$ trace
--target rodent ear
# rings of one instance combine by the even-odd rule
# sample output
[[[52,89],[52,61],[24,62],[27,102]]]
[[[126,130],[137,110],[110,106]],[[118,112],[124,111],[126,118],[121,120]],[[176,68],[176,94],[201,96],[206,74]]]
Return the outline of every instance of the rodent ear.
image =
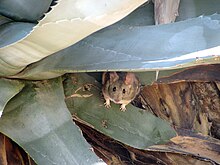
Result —
[[[109,73],[110,77],[110,82],[114,82],[118,80],[119,78],[118,74],[115,72],[111,72]]]
[[[135,79],[135,75],[132,73],[127,73],[127,74],[125,78],[125,84],[128,85],[132,84],[133,83]]]
[[[103,72],[102,77],[102,84],[104,85],[106,82],[107,81],[106,76],[107,72]]]

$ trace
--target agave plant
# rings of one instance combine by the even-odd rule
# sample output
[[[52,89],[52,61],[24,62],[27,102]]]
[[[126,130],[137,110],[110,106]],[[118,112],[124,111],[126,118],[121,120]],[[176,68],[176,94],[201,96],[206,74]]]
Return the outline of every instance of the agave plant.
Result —
[[[208,2],[204,0],[161,1],[157,0],[153,2],[145,0],[99,1],[66,0],[54,1],[50,0],[32,1],[23,0],[17,1],[0,1],[0,89],[0,132],[16,142],[38,164],[95,164],[99,163],[128,164],[148,163],[157,164],[175,164],[170,160],[175,158],[175,163],[220,163],[219,155],[219,132],[220,106],[219,85],[220,40],[219,1]],[[101,75],[102,71],[124,71],[135,72],[141,81],[142,87],[141,93],[128,107],[126,112],[120,112],[118,105],[113,104],[110,110],[105,109],[101,91]],[[119,150],[108,149],[104,136],[110,144],[118,145],[132,155],[129,156],[119,154]],[[2,147],[1,152],[1,164],[7,164],[7,156]],[[122,156],[131,158],[122,161]],[[183,155],[187,155],[187,159],[183,160]],[[146,159],[139,160],[140,155]],[[103,141],[98,142],[101,136]],[[153,156],[147,160],[148,155]],[[197,146],[193,143],[201,143]]]

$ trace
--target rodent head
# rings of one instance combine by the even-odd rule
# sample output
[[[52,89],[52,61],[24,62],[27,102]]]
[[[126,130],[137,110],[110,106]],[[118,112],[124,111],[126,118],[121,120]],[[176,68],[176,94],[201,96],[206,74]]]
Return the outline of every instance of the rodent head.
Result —
[[[111,72],[110,75],[110,85],[108,89],[108,92],[111,99],[113,101],[116,103],[121,104],[124,102],[122,101],[131,101],[136,95],[138,91],[137,92],[138,84],[134,82],[138,81],[133,73],[128,73],[123,77],[119,77],[117,73],[115,72]]]

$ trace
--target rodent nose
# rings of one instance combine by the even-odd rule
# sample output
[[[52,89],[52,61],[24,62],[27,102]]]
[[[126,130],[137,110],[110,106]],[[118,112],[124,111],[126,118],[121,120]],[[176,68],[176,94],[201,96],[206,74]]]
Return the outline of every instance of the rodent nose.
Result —
[[[119,99],[116,99],[115,102],[119,102]]]

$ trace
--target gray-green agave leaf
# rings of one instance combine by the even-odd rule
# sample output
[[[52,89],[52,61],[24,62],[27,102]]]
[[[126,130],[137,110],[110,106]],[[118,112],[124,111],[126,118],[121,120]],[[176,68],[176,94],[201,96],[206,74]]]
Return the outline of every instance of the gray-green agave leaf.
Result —
[[[60,51],[47,58],[28,67],[21,73],[14,77],[33,79],[52,78],[63,74],[67,72],[92,72],[112,70],[125,71],[144,71],[176,69],[191,66],[203,64],[218,63],[220,62],[220,39],[220,15],[216,14],[211,16],[203,16],[191,19],[170,24],[155,26],[124,26],[120,24],[108,27],[88,37],[66,49]]]
[[[12,80],[6,79],[1,78],[0,81],[0,92],[1,90],[0,95],[0,119],[1,117],[1,116],[6,105],[8,101],[12,98],[18,93],[19,93],[24,86],[25,85],[21,82],[16,80]]]
[[[39,165],[70,164],[81,164],[85,165],[100,162],[99,158],[90,150],[91,146],[86,143],[78,127],[73,123],[72,118],[68,110],[64,101],[64,97],[61,78],[52,80],[40,82],[35,82],[27,84],[19,94],[9,101],[0,120],[0,132],[6,135],[20,145]]]
[[[88,1],[84,1],[78,0],[74,1],[66,0],[61,0],[56,2],[57,3],[34,28],[31,33],[26,36],[21,40],[9,45],[0,48],[0,76],[6,76],[13,75],[19,72],[23,69],[30,64],[38,61],[83,39],[92,33],[105,27],[121,19],[127,15],[131,12],[136,8],[148,0],[136,0],[138,1],[127,0],[115,1],[117,0],[109,1],[108,0],[102,1],[96,0]],[[36,7],[31,5],[30,10]]]
[[[40,20],[44,13],[48,11],[49,8],[52,1],[52,0],[11,0],[3,0],[1,1],[0,2],[0,14],[12,19],[16,21],[24,21],[35,22],[39,20]]]

